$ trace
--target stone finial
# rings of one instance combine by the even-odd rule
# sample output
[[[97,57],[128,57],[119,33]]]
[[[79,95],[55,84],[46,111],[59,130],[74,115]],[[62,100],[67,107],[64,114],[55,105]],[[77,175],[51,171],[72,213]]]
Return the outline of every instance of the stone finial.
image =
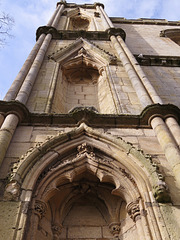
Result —
[[[121,229],[120,227],[121,223],[119,222],[112,222],[109,226],[110,231],[112,235],[116,238],[118,237]]]
[[[59,240],[59,237],[62,231],[63,226],[60,224],[52,224],[51,228],[52,230],[53,236],[53,240]]]
[[[18,199],[20,195],[21,189],[19,183],[17,181],[13,181],[8,184],[6,186],[4,194],[4,200],[11,201],[18,201]]]
[[[41,219],[45,214],[47,210],[47,206],[45,202],[38,200],[35,201],[34,209],[34,213]]]
[[[86,55],[87,53],[87,52],[83,47],[78,51],[78,55]]]
[[[140,217],[140,210],[138,202],[136,201],[137,202],[132,202],[127,205],[127,211],[130,216],[133,220],[135,223]]]

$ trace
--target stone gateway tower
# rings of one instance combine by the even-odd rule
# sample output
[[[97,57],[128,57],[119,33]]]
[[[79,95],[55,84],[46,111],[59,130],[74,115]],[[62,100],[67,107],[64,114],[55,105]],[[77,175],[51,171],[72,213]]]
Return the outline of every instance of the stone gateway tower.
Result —
[[[122,18],[108,18],[102,3],[79,5],[62,1],[57,3],[57,8],[46,26],[39,27],[37,31],[37,42],[5,97],[0,103],[0,187],[0,240],[75,240],[79,239],[90,240],[180,240],[180,126],[180,22],[169,22],[165,20],[146,19],[130,20]]]

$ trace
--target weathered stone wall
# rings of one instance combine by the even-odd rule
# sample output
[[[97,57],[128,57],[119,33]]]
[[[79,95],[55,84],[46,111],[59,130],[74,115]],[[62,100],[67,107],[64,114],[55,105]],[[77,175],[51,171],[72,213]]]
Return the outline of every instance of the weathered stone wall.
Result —
[[[164,104],[170,103],[180,107],[180,67],[165,67],[147,66],[143,66],[142,68],[151,83],[156,90],[158,94],[161,98]]]
[[[172,56],[180,56],[180,49],[178,45],[170,39],[164,37],[160,37],[160,33],[162,30],[171,29],[180,29],[180,26],[173,25],[175,26],[166,25],[144,24],[146,25],[140,24],[114,24],[116,28],[117,27],[122,28],[126,33],[126,44],[133,54],[155,55]]]

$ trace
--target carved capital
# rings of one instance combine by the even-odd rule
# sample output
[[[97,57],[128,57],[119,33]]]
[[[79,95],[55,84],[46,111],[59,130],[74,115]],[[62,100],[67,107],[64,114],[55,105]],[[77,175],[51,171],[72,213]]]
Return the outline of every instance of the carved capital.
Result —
[[[20,195],[21,190],[20,185],[17,181],[13,181],[8,184],[6,186],[4,194],[4,200],[11,201],[18,201],[18,199]]]
[[[47,210],[47,206],[45,202],[38,200],[36,200],[34,206],[34,213],[41,219],[45,214]]]
[[[58,36],[58,32],[57,29],[51,26],[42,26],[38,28],[36,32],[36,40],[38,40],[38,39],[41,35],[42,34],[47,34],[45,35],[50,34],[51,34],[53,38],[56,38]]]
[[[135,223],[140,217],[140,210],[138,202],[136,201],[137,202],[132,202],[127,205],[127,211],[130,216],[133,220]]]
[[[126,35],[125,31],[123,29],[119,28],[110,28],[106,30],[109,36],[109,38],[112,36],[117,36],[115,37],[120,36],[121,36],[121,37],[125,42]]]
[[[51,228],[52,230],[53,236],[53,240],[58,240],[60,235],[62,231],[63,226],[60,224],[61,225],[56,224],[52,224]]]
[[[109,226],[110,231],[111,233],[114,237],[118,237],[121,229],[120,227],[121,223],[119,222],[112,222]]]

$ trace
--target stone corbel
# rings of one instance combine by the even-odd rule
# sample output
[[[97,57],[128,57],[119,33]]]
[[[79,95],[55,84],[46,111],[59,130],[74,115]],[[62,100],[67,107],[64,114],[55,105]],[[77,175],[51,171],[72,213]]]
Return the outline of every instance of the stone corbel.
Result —
[[[165,182],[161,180],[160,179],[156,186],[154,186],[154,196],[157,202],[162,203],[166,203],[171,202],[171,200],[168,190],[168,188]]]
[[[52,230],[53,236],[53,240],[59,240],[60,235],[62,231],[63,226],[61,224],[57,225],[59,224],[52,224],[51,228]]]
[[[34,206],[34,214],[38,216],[40,220],[41,218],[42,220],[42,218],[45,214],[47,210],[47,204],[44,202],[40,200],[36,200]]]
[[[138,201],[134,201],[136,202],[132,202],[127,205],[127,211],[130,216],[135,223],[137,220],[141,218],[140,209]]]
[[[111,28],[107,29],[107,32],[109,36],[109,40],[112,35],[115,36],[121,36],[121,37],[125,42],[126,35],[125,31],[123,29],[119,28]]]
[[[21,191],[21,189],[20,185],[17,181],[13,181],[8,184],[6,186],[4,194],[4,200],[9,201],[18,201]]]
[[[109,228],[112,235],[116,238],[120,237],[119,236],[119,235],[121,228],[120,227],[121,223],[119,222],[111,222],[113,223],[109,224]]]
[[[56,28],[55,28],[51,26],[42,26],[38,28],[36,32],[36,41],[37,41],[41,34],[47,34],[45,35],[50,34],[51,34],[53,38],[57,38],[55,37],[59,36],[59,34]]]

